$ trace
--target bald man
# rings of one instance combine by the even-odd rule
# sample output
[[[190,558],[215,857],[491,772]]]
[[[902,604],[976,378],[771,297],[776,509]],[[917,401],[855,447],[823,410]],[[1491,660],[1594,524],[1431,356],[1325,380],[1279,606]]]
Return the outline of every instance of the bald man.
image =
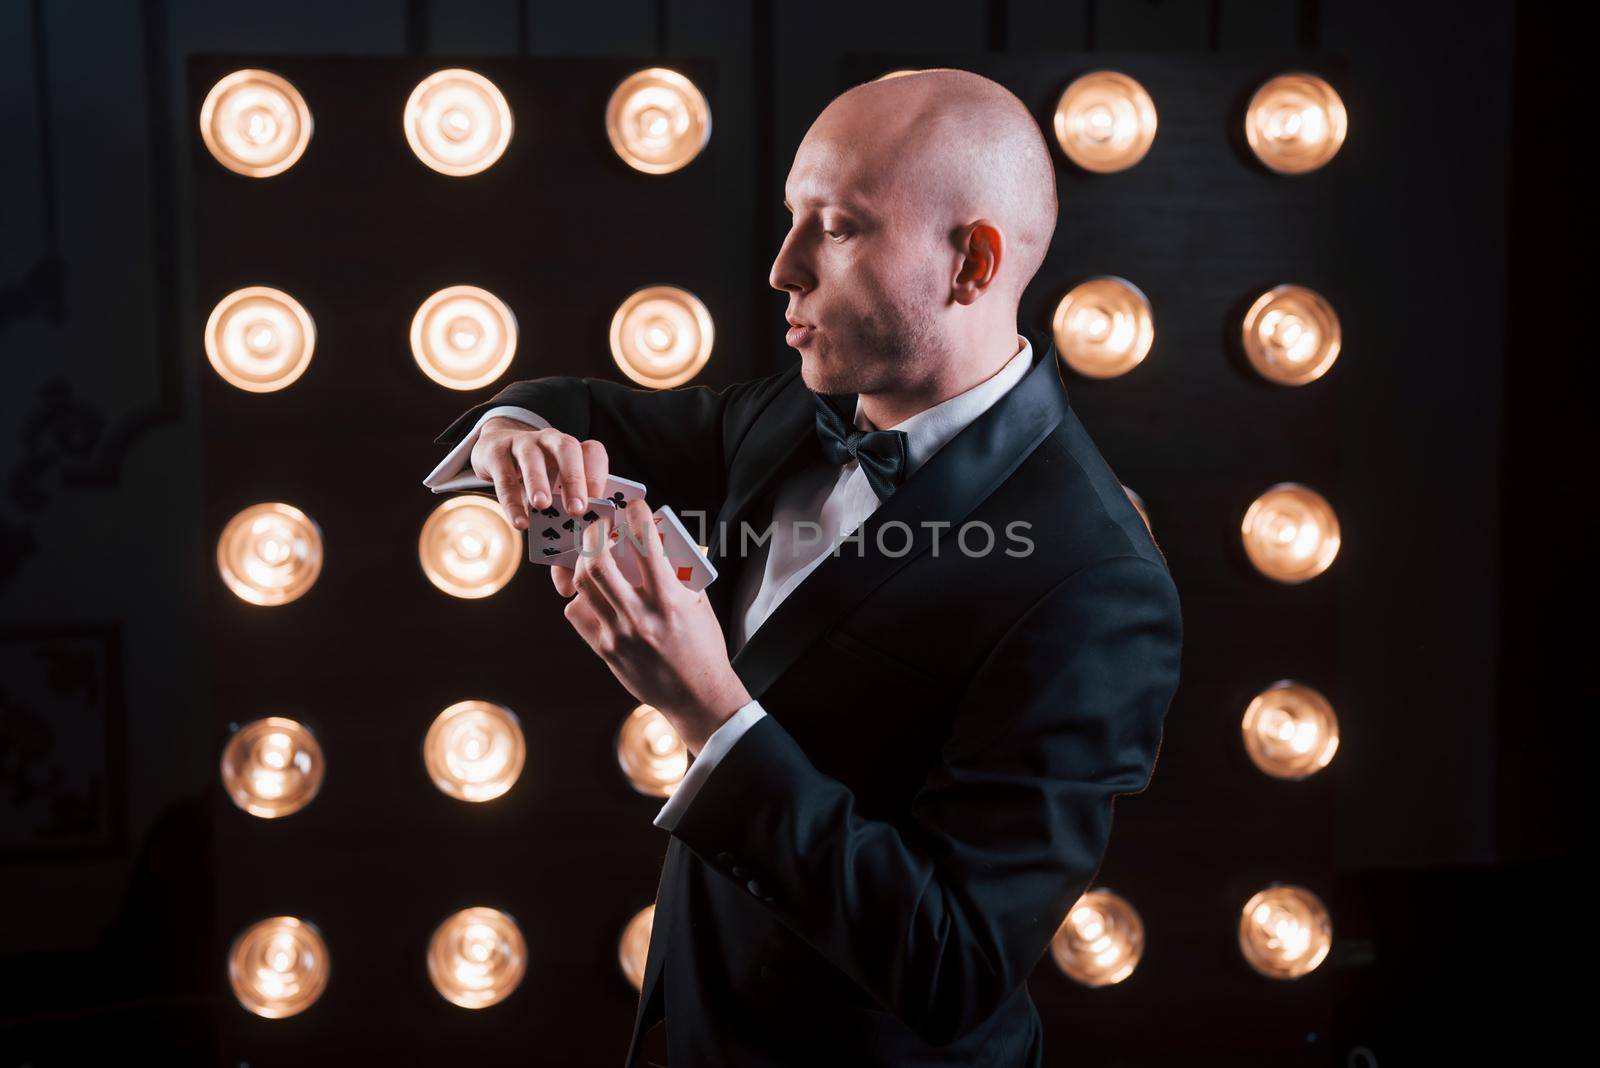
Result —
[[[641,584],[624,580],[598,521],[573,566],[551,570],[567,619],[633,697],[662,711],[696,759],[654,823],[670,833],[628,1064],[693,1068],[782,1065],[1039,1066],[1044,1030],[1025,983],[1070,909],[1094,878],[1110,834],[1114,798],[1147,786],[1178,677],[1181,630],[1178,592],[1146,527],[1068,403],[1056,352],[1017,331],[1018,299],[1044,259],[1058,212],[1051,156],[1034,118],[1008,90],[971,72],[938,69],[861,84],[832,101],[803,138],[784,188],[793,222],[771,267],[770,285],[788,295],[788,339],[800,362],[782,373],[715,391],[703,386],[651,392],[595,378],[550,377],[516,383],[464,414],[435,441],[455,446],[426,482],[437,491],[489,483],[520,529],[559,497],[577,511],[612,471],[646,482],[654,501],[715,520],[703,529],[721,578],[698,595],[677,582],[654,537],[640,537]],[[635,530],[649,530],[650,503],[618,513]]]

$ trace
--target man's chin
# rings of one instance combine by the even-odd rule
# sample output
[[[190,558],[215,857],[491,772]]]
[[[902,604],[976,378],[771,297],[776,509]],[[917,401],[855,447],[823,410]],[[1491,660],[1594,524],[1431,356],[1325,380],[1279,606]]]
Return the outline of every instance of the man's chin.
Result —
[[[801,378],[807,388],[816,393],[830,394],[841,392],[836,381],[837,377],[815,351],[799,350],[801,362]]]
[[[803,382],[812,392],[833,395],[858,393],[862,384],[859,376],[860,368],[847,358],[841,358],[836,349],[823,346],[814,341],[799,351],[801,362],[801,377]]]

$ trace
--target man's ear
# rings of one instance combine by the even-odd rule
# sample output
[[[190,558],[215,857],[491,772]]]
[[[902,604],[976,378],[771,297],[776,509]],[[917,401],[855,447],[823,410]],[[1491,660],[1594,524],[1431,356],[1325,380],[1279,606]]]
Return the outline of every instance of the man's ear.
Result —
[[[958,236],[958,245],[964,256],[953,285],[952,294],[957,302],[967,306],[974,303],[990,289],[998,274],[1003,255],[1003,237],[997,225],[986,219],[981,219],[963,229]]]

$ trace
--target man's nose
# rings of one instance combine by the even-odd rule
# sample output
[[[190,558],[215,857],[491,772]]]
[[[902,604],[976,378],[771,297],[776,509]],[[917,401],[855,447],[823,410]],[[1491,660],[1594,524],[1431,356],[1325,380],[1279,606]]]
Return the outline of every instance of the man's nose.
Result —
[[[791,230],[782,244],[769,273],[769,283],[772,288],[781,291],[795,291],[810,288],[812,283],[811,274],[798,252],[796,240],[797,231]]]

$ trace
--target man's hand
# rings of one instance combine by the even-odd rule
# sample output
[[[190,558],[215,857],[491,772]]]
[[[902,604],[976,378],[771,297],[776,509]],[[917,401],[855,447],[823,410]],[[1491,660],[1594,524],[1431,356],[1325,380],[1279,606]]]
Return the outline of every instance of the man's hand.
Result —
[[[554,428],[540,429],[510,417],[499,416],[485,422],[471,453],[471,467],[477,476],[493,483],[500,504],[517,530],[528,528],[530,506],[536,511],[550,506],[555,487],[565,492],[567,514],[582,514],[588,497],[603,497],[610,466],[605,446],[594,440],[579,440]]]
[[[679,582],[666,558],[647,502],[636,498],[618,516],[619,523],[625,519],[631,531],[623,535],[639,543],[643,584],[635,588],[624,578],[610,552],[608,519],[600,518],[583,531],[583,549],[574,568],[552,567],[552,578],[558,592],[570,599],[564,615],[634,697],[660,710],[696,756],[712,732],[752,699],[728,660],[723,633],[704,592],[692,593]]]

